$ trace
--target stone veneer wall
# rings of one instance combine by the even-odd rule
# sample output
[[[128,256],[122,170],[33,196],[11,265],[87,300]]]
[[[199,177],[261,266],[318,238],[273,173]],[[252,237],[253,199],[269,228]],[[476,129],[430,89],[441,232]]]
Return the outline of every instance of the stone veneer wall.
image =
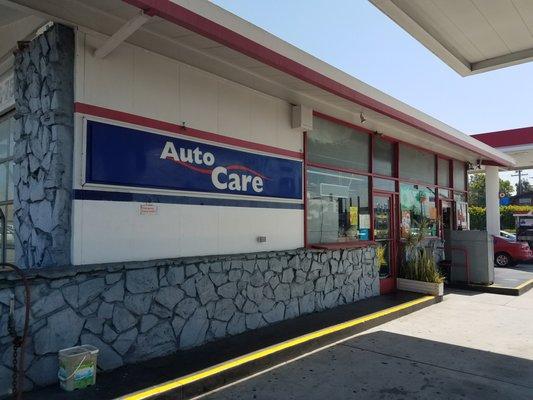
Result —
[[[30,273],[32,296],[30,337],[26,351],[28,388],[49,384],[57,380],[57,352],[61,349],[80,344],[92,344],[100,349],[99,366],[107,371],[125,364],[164,355],[230,335],[234,335],[286,319],[379,295],[379,284],[375,248],[371,246],[359,249],[331,251],[300,250],[239,255],[233,256],[193,258],[78,267],[58,270],[47,269]],[[14,275],[4,275],[0,276],[0,395],[5,394],[10,386],[11,376],[11,339],[7,332],[7,316],[10,297],[15,295],[17,324],[20,332],[23,316],[23,288]]]
[[[70,230],[73,142],[73,90],[74,34],[71,28],[55,24],[16,53],[14,66],[15,84],[15,95],[14,166],[13,170],[15,246],[16,264],[23,268],[37,268],[70,264]]]

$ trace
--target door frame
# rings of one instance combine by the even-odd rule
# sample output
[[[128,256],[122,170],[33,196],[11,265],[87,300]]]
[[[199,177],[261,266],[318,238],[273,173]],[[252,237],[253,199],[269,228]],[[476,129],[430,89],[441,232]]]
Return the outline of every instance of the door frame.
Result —
[[[399,201],[397,193],[374,190],[372,194],[372,213],[374,216],[374,202],[377,197],[388,198],[390,210],[389,223],[390,228],[389,233],[389,239],[390,247],[389,251],[390,273],[388,276],[383,278],[379,277],[380,283],[380,294],[386,294],[396,291],[396,281],[398,270],[399,229],[398,210],[398,205]],[[372,230],[374,233],[375,225],[375,217],[372,220]],[[379,244],[379,240],[374,237],[374,240]]]

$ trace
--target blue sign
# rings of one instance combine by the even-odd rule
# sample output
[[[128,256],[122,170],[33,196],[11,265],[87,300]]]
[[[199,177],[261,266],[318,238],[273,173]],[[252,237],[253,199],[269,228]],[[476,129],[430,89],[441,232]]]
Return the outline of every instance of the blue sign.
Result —
[[[87,121],[87,142],[86,181],[90,183],[148,188],[258,196],[292,199],[302,199],[302,162],[283,158],[256,154],[181,138],[174,137],[93,121]]]
[[[508,197],[501,197],[500,200],[500,205],[509,205],[510,203],[510,198]]]

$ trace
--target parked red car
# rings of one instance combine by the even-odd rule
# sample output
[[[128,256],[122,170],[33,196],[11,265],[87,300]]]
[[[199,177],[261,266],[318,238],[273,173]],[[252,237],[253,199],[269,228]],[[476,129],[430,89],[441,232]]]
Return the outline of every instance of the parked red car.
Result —
[[[494,236],[494,261],[496,266],[501,267],[505,267],[510,265],[515,262],[528,261],[533,259],[533,253],[527,242],[519,242],[499,236]]]

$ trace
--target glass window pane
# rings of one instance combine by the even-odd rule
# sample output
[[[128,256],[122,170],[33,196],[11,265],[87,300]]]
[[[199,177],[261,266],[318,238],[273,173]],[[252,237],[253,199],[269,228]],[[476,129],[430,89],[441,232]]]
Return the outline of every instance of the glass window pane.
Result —
[[[461,193],[454,193],[455,206],[456,224],[457,229],[462,230],[467,230],[469,226],[468,217],[469,219],[468,210],[468,205],[466,195]]]
[[[466,190],[465,185],[465,176],[466,172],[465,163],[457,161],[453,161],[453,180],[454,188],[460,190]]]
[[[434,155],[412,147],[400,144],[400,177],[403,178],[428,183],[433,184],[435,180],[435,159]]]
[[[343,242],[369,239],[370,221],[368,183],[368,177],[315,168],[309,168],[307,179],[307,218],[308,242],[312,244]]]
[[[395,181],[379,178],[375,178],[374,177],[373,182],[374,189],[389,191],[394,192],[395,190]]]
[[[438,161],[438,185],[448,187],[450,187],[449,170],[449,160],[439,158]]]
[[[313,131],[308,133],[307,157],[310,162],[339,167],[364,171],[368,171],[369,167],[369,135],[364,133],[359,132],[351,128],[315,117]]]
[[[11,143],[11,117],[7,117],[0,120],[0,158],[6,158],[9,156],[9,152]]]
[[[394,149],[392,143],[379,138],[375,138],[373,150],[374,154],[373,159],[373,173],[390,176],[392,176],[393,172]]]
[[[14,162],[10,161],[6,164],[8,164],[7,177],[7,200],[13,201],[13,192],[14,188],[13,181],[13,163]]]
[[[417,232],[424,221],[427,225],[428,230],[427,234],[433,236],[437,236],[437,212],[434,189],[421,186],[402,183],[400,187],[401,225],[400,229],[402,237],[406,237],[409,232]]]
[[[10,204],[5,207],[6,225],[6,262],[11,262],[12,264],[15,260],[15,248],[14,241],[15,237],[13,223],[13,206],[14,205]]]
[[[8,164],[10,164],[6,162],[1,164],[0,165],[0,201],[6,201],[7,199],[7,174]]]

